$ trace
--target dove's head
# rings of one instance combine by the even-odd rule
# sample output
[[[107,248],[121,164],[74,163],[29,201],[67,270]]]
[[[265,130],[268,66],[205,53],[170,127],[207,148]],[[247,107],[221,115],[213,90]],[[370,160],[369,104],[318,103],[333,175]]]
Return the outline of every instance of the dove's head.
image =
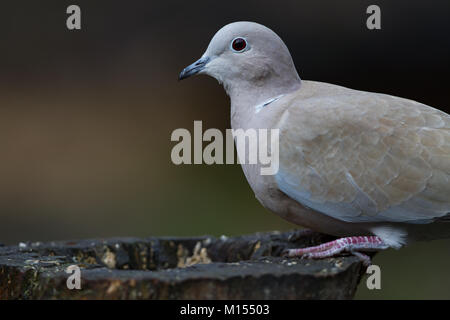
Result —
[[[238,94],[243,90],[250,91],[263,91],[270,95],[286,93],[298,89],[300,85],[300,80],[288,49],[278,35],[265,26],[251,22],[235,22],[225,26],[214,35],[207,49],[200,59],[184,69],[179,76],[180,80],[196,74],[206,74],[215,78],[222,83],[229,95]]]

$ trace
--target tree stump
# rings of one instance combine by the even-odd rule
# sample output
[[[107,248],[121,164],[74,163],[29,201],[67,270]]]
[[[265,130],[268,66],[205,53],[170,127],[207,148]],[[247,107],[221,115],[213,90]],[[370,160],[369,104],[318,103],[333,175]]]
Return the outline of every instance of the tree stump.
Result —
[[[116,238],[92,240],[22,243],[16,246],[0,246],[0,299],[352,299],[365,268],[356,257],[350,255],[320,260],[312,260],[282,257],[281,253],[287,248],[305,247],[319,244],[334,238],[322,234],[300,231],[260,233],[228,238],[223,236],[219,238],[208,236],[193,238],[163,237],[139,238]],[[81,272],[81,289],[68,289],[67,280],[70,274],[65,272],[69,265],[77,265]]]

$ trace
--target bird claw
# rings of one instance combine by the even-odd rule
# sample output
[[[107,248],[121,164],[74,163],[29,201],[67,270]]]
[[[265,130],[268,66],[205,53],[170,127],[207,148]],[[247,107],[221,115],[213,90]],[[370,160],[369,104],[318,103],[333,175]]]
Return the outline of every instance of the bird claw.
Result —
[[[284,257],[290,257],[289,254],[289,249],[285,249],[281,252],[281,256]]]
[[[350,253],[355,256],[359,258],[359,259],[363,264],[365,267],[369,267],[372,263],[370,256],[367,255],[361,252],[355,251],[351,251]]]
[[[367,255],[359,251],[364,251],[371,250],[369,251],[386,249],[388,246],[379,238],[375,236],[363,237],[354,237],[342,238],[313,247],[297,249],[287,249],[282,252],[283,256],[288,257],[299,257],[302,259],[317,259],[333,257],[340,255],[343,253],[349,253],[359,258],[363,265],[367,267],[371,265],[371,258]]]

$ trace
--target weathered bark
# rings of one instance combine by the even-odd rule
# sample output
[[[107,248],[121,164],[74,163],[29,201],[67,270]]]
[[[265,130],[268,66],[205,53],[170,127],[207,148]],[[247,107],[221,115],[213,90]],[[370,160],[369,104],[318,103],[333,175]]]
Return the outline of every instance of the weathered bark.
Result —
[[[22,243],[17,246],[0,246],[0,299],[7,299],[350,299],[354,296],[357,285],[365,269],[355,256],[346,256],[321,260],[310,260],[280,257],[281,253],[286,248],[303,247],[317,244],[333,239],[323,234],[294,231],[283,233],[265,233],[229,238],[200,237],[196,238],[122,238],[99,240],[68,241],[44,243]],[[69,275],[65,271],[68,266],[76,264],[81,268],[81,289],[68,290],[66,283]]]

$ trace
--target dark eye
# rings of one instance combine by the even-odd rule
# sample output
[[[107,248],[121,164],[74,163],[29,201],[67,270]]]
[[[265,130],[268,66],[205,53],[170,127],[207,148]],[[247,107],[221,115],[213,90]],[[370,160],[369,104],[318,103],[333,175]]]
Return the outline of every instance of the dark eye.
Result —
[[[232,41],[232,45],[231,45],[233,50],[237,52],[241,52],[247,47],[247,43],[246,43],[245,39],[241,38],[237,38]]]

